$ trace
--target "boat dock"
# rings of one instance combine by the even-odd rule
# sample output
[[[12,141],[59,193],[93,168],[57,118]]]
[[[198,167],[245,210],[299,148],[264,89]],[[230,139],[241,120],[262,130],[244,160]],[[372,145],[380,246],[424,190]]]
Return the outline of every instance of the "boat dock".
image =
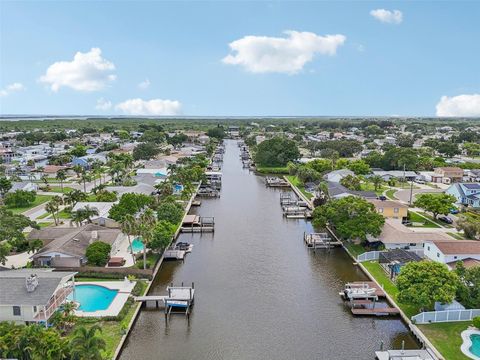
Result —
[[[356,295],[357,298],[361,298],[360,297],[362,290],[364,294],[369,293],[373,293],[376,297],[381,298],[385,298],[386,294],[384,290],[378,286],[375,282],[371,281],[357,281],[355,282],[350,282],[345,285],[344,291],[339,293],[341,296],[349,300],[352,296],[351,294]]]
[[[318,249],[330,249],[334,247],[340,246],[343,244],[339,240],[331,238],[328,233],[312,233],[308,234],[304,233],[304,241],[308,248],[313,250]]]
[[[290,184],[285,180],[278,177],[266,177],[265,180],[266,185],[269,187],[290,187]]]
[[[350,302],[351,306],[351,311],[353,315],[366,316],[380,316],[397,315],[401,314],[397,308],[388,306],[387,304],[379,304],[375,301],[364,299],[359,299],[357,300],[353,300]]]
[[[154,302],[157,308],[164,307],[165,317],[167,321],[171,313],[184,313],[188,318],[190,314],[191,308],[194,304],[194,298],[195,292],[194,283],[190,286],[183,286],[183,282],[181,286],[174,286],[172,284],[166,288],[168,295],[150,295],[133,297],[136,302],[142,302],[145,307],[150,302]]]
[[[288,218],[305,219],[311,218],[312,217],[312,213],[308,208],[300,206],[284,206],[282,207],[283,213],[283,215]]]
[[[166,249],[163,255],[165,260],[184,260],[186,253],[186,251],[177,249]]]
[[[198,191],[196,196],[199,197],[220,197],[220,192],[216,189],[209,187],[205,184],[202,188],[201,186]]]
[[[414,360],[439,360],[429,349],[414,349],[410,350],[397,350],[375,351],[375,359],[380,360],[409,360],[407,359]]]
[[[214,217],[201,217],[197,215],[186,215],[182,223],[181,232],[188,233],[195,233],[214,232],[214,228],[215,222]]]

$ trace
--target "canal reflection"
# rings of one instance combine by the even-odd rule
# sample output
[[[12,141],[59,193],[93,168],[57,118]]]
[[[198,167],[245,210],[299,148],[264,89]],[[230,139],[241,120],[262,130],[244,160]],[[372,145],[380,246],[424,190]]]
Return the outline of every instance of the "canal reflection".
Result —
[[[308,252],[303,243],[303,233],[312,231],[310,224],[303,220],[287,220],[282,216],[278,190],[266,188],[262,178],[242,169],[236,142],[227,141],[223,167],[223,181],[220,199],[204,200],[197,212],[204,216],[215,216],[215,234],[182,234],[180,240],[194,243],[193,252],[188,255],[185,262],[167,262],[163,264],[150,294],[164,294],[167,284],[195,281],[196,290],[195,305],[189,323],[183,315],[172,316],[168,324],[165,323],[163,312],[153,309],[142,310],[121,356],[123,360],[144,359],[371,359],[383,340],[386,348],[399,348],[404,340],[406,349],[419,347],[399,319],[353,317],[338,295],[346,282],[367,279],[343,250]]]

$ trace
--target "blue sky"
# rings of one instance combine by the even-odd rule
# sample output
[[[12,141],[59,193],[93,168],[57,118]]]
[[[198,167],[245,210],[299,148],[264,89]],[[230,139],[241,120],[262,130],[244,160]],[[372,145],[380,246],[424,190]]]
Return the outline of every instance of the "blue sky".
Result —
[[[353,115],[480,116],[480,2],[471,1],[417,2],[347,2],[126,2],[62,1],[0,2],[0,114],[118,114],[243,116],[254,115]]]

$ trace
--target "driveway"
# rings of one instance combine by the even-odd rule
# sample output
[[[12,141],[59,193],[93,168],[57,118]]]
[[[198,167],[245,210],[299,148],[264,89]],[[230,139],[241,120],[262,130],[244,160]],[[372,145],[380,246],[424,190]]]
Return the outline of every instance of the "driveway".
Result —
[[[394,195],[400,202],[407,203],[408,205],[410,198],[410,189],[403,189],[394,193]],[[412,192],[412,202],[415,201],[415,197],[417,194],[430,193],[442,193],[443,191],[444,190],[431,188],[429,189],[413,189]]]

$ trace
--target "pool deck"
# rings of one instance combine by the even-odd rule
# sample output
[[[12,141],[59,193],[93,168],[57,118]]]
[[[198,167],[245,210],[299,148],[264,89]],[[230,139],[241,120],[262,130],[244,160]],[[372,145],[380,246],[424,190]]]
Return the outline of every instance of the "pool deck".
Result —
[[[105,287],[114,290],[118,290],[117,294],[110,305],[106,310],[99,310],[91,312],[87,312],[79,310],[75,310],[75,315],[81,317],[98,317],[113,316],[117,316],[123,307],[135,285],[135,281],[131,282],[127,280],[122,281],[113,281],[91,282],[82,282],[74,284],[76,285],[96,285]]]

